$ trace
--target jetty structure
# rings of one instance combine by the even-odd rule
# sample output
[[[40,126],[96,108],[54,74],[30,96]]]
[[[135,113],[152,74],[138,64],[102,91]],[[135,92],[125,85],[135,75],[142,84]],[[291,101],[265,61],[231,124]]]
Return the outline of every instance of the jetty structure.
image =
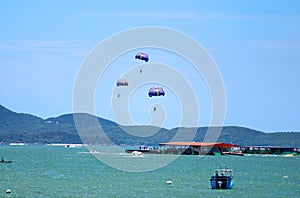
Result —
[[[149,154],[162,154],[195,155],[213,155],[217,156],[224,155],[234,155],[241,156],[255,154],[281,155],[294,156],[300,154],[300,148],[296,148],[275,146],[241,146],[236,144],[220,142],[164,142],[159,144],[159,146],[140,146],[133,148],[129,148],[125,149],[125,152],[130,153],[137,151],[142,153]]]
[[[262,154],[269,155],[267,154],[276,155],[289,155],[293,156],[294,155],[299,155],[300,153],[300,148],[289,147],[271,146],[241,146],[240,148],[243,153],[248,154]]]
[[[238,154],[242,154],[240,151],[240,146],[235,144],[220,142],[164,142],[166,143],[161,143],[159,144],[161,148],[161,153],[166,154],[173,154],[194,155],[214,155],[233,154],[231,155]]]

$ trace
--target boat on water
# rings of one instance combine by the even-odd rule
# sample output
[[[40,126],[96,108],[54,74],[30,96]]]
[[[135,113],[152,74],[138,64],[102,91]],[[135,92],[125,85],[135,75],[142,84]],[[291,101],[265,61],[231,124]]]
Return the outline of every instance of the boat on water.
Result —
[[[137,148],[129,148],[125,149],[126,154],[127,153],[131,153],[135,151],[141,152],[147,154],[145,153],[150,154],[159,154],[162,152],[156,147],[149,146],[151,147],[145,146],[140,146]]]
[[[141,152],[137,151],[133,151],[132,154],[133,156],[140,157],[144,157],[144,154]]]
[[[233,151],[229,151],[227,152],[221,152],[225,155],[232,155],[239,156],[243,156],[245,155],[241,152]]]
[[[99,154],[100,152],[94,149],[92,149],[89,153],[95,154]]]
[[[160,154],[160,150],[152,150],[138,149],[125,149],[126,154],[127,153],[131,153],[135,151],[141,152],[147,154]]]
[[[298,154],[292,153],[288,153],[286,154],[281,154],[281,156],[286,157],[294,157]]]
[[[0,161],[0,163],[11,163],[13,161],[9,160],[4,160],[3,156]]]
[[[220,167],[214,170],[213,175],[212,175],[210,180],[211,184],[211,188],[214,189],[230,189],[233,187],[234,183],[233,173],[232,169],[229,169],[225,166],[220,166]]]
[[[12,163],[12,161],[10,160],[6,160],[4,161],[0,161],[0,163]]]

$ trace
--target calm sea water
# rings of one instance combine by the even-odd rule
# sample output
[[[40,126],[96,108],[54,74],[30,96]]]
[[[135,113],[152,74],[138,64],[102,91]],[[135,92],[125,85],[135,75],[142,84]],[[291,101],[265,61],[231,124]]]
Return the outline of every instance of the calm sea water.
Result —
[[[0,146],[0,155],[9,160],[14,160],[12,164],[0,164],[0,197],[187,197],[283,197],[300,197],[300,156],[292,157],[273,156],[268,157],[258,156],[208,156],[204,157],[196,156],[182,156],[170,164],[159,169],[145,172],[133,172],[123,171],[110,167],[99,160],[85,148],[72,148],[41,146]],[[225,164],[234,170],[235,184],[232,190],[211,190],[209,180],[214,168],[216,168],[221,164]],[[150,155],[134,160],[136,166],[143,165],[143,160],[150,158],[154,161],[159,161],[168,155]],[[129,159],[127,154],[123,153],[118,153],[117,157],[121,159],[125,159],[124,164]],[[173,182],[172,186],[165,183],[169,180]],[[12,194],[6,194],[7,189],[11,190]],[[95,155],[104,155],[101,152]],[[101,147],[96,149],[101,150]]]

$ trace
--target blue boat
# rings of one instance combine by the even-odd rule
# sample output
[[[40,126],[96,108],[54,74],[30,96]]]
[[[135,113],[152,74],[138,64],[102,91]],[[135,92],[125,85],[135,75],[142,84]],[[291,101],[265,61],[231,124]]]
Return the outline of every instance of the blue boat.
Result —
[[[214,170],[213,175],[210,180],[211,184],[211,188],[214,189],[230,189],[233,187],[234,183],[233,173],[232,169],[229,169],[225,166],[220,166],[220,168]]]

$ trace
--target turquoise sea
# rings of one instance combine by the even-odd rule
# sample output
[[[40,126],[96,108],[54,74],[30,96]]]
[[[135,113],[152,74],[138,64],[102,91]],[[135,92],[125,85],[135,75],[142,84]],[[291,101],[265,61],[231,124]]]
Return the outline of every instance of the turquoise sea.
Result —
[[[71,148],[48,146],[6,146],[2,145],[0,148],[0,156],[2,156],[7,160],[14,160],[9,164],[0,163],[0,197],[187,197],[284,197],[300,197],[300,156],[291,157],[275,156],[181,156],[169,164],[158,169],[150,171],[134,172],[120,170],[107,165],[97,158],[96,155],[105,155],[105,151],[108,147],[96,147],[99,153],[91,154],[85,147],[77,148]],[[220,164],[224,164],[233,169],[235,182],[233,189],[229,190],[211,190],[209,180],[214,168],[217,168]],[[158,163],[169,155],[164,155],[150,154],[140,158],[131,158],[132,155],[123,153],[116,153],[115,157],[119,159],[121,163],[127,163],[128,159],[133,161],[135,166],[142,166],[146,159]],[[167,185],[165,181],[172,181],[172,185]],[[7,189],[11,190],[10,194],[5,193]]]

